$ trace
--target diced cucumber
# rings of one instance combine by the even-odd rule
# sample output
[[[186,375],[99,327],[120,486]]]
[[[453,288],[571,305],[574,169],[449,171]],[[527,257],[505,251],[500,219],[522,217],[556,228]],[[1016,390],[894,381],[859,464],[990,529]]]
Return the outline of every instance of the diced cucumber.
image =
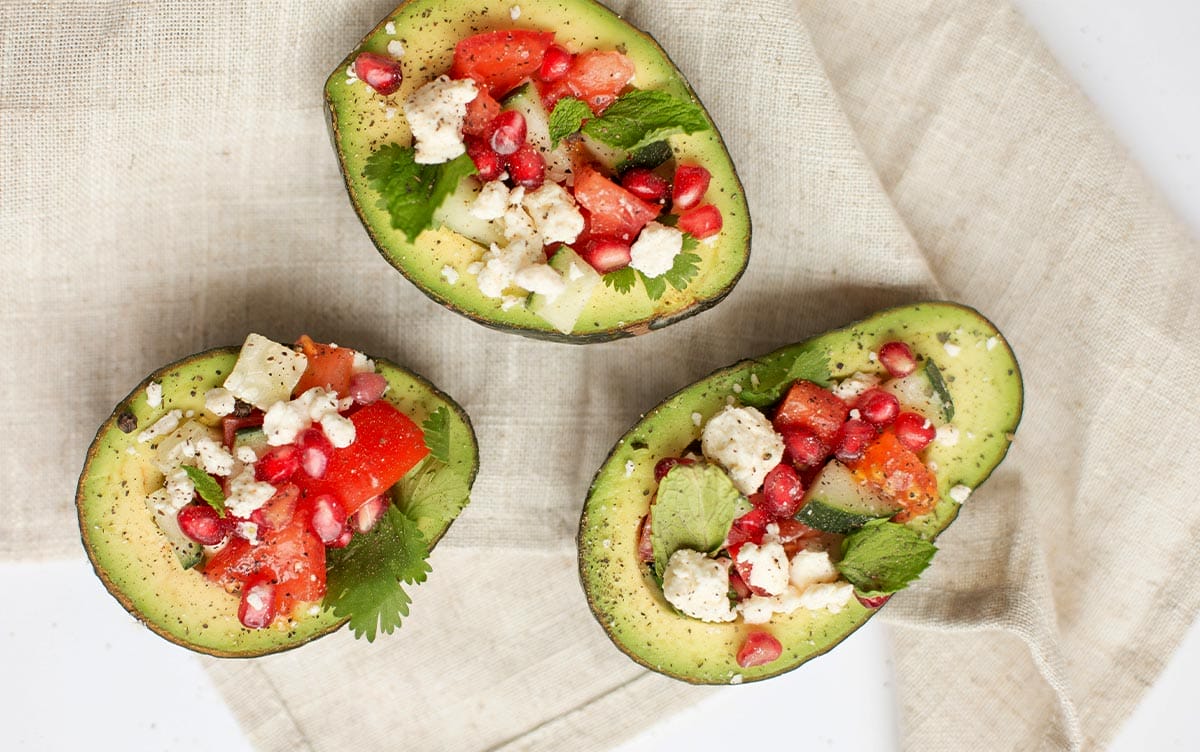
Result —
[[[504,244],[501,224],[494,220],[483,220],[471,214],[470,208],[478,196],[481,189],[479,181],[471,176],[459,181],[456,190],[447,197],[434,213],[434,221],[474,242],[486,247],[493,243]]]
[[[549,261],[549,265],[562,275],[567,287],[552,300],[541,294],[532,294],[529,298],[528,308],[565,334],[571,332],[594,290],[602,282],[599,274],[570,248],[562,246]]]
[[[199,564],[202,558],[202,546],[187,537],[178,526],[177,511],[170,503],[165,490],[159,489],[146,496],[146,505],[158,527],[168,540],[183,569],[190,569]]]
[[[559,183],[563,182],[571,172],[571,160],[561,142],[557,148],[553,148],[549,130],[549,114],[546,110],[536,89],[532,83],[525,83],[504,99],[504,109],[520,112],[525,117],[527,138],[528,142],[539,150],[546,162],[548,180]]]
[[[902,409],[918,413],[937,426],[944,425],[952,420],[954,415],[954,405],[952,399],[938,368],[932,360],[927,360],[925,368],[916,371],[905,377],[888,381],[881,388],[897,397]]]
[[[888,498],[883,491],[867,484],[860,483],[849,469],[836,460],[831,460],[819,473],[804,496],[803,505],[795,518],[806,525],[830,532],[844,534],[856,530],[871,519],[892,517],[901,506]]]
[[[262,428],[258,427],[249,427],[240,429],[235,433],[234,446],[235,450],[240,447],[249,447],[255,452],[256,456],[261,457],[269,448],[266,435]]]

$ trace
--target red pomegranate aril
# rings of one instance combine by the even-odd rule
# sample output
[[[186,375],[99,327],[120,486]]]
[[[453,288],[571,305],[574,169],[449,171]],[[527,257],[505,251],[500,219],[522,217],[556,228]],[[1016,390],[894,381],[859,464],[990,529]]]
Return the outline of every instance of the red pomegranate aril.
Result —
[[[620,240],[605,238],[594,238],[584,245],[582,256],[598,273],[603,274],[626,267],[631,261],[631,245]]]
[[[311,529],[325,545],[329,545],[337,541],[346,529],[347,516],[343,505],[333,496],[329,494],[322,494],[312,499],[312,512],[310,522]]]
[[[661,482],[672,468],[679,465],[690,465],[694,464],[694,460],[688,458],[668,457],[659,460],[656,464],[654,470],[654,477],[657,482]]]
[[[764,480],[763,489],[764,504],[763,508],[775,518],[791,518],[799,509],[803,495],[803,488],[799,477],[795,470],[789,465],[781,463],[768,472]]]
[[[652,541],[652,526],[650,513],[643,517],[639,526],[637,551],[640,561],[649,563],[654,561],[654,555]]]
[[[520,145],[517,150],[503,158],[510,176],[515,183],[528,189],[535,190],[541,187],[545,179],[546,166],[544,158],[540,152],[527,142]]]
[[[320,429],[310,428],[302,432],[297,442],[300,454],[300,464],[306,474],[315,479],[320,479],[324,477],[330,460],[333,456],[334,448],[329,440]]]
[[[687,210],[700,204],[708,188],[711,178],[711,173],[705,168],[695,165],[680,165],[675,172],[672,191],[672,200],[673,208],[677,210]]]
[[[350,381],[349,394],[356,404],[365,405],[373,403],[382,397],[388,386],[386,378],[380,374],[372,372],[355,373]]]
[[[915,371],[917,363],[913,352],[907,344],[897,341],[891,341],[883,345],[879,350],[877,356],[879,360],[893,378],[901,378],[909,375]]]
[[[745,581],[739,573],[736,567],[731,567],[729,571],[729,578],[730,588],[735,592],[737,601],[741,601],[749,597],[754,593]]]
[[[719,233],[723,226],[723,218],[718,208],[711,204],[705,204],[683,212],[678,219],[677,228],[689,234],[698,239],[708,238]]]
[[[354,63],[355,74],[358,78],[380,94],[385,95],[393,94],[400,88],[403,78],[401,65],[399,61],[374,53],[364,52],[358,55]]]
[[[862,419],[877,426],[885,426],[891,424],[900,413],[899,401],[895,395],[873,387],[859,396],[855,406],[859,411]]]
[[[501,114],[501,105],[486,91],[480,90],[475,99],[468,103],[463,129],[464,136],[474,136],[486,139],[491,136],[494,121]]]
[[[865,607],[871,609],[875,609],[880,607],[890,599],[891,595],[888,594],[870,597],[861,596],[856,591],[855,595],[856,599]]]
[[[527,130],[526,120],[522,113],[514,110],[508,110],[500,113],[492,122],[492,134],[490,140],[490,145],[494,151],[502,156],[510,155],[517,151],[526,140]]]
[[[291,444],[270,448],[255,464],[255,477],[257,481],[275,484],[287,483],[299,469],[301,462],[301,452],[297,446]]]
[[[182,532],[191,540],[202,545],[210,546],[220,543],[228,533],[228,525],[220,516],[217,511],[206,503],[192,503],[181,508],[177,515],[177,521]]]
[[[476,167],[479,179],[485,182],[497,180],[504,171],[504,161],[500,155],[496,153],[484,139],[472,136],[463,138],[467,153]]]
[[[350,543],[354,533],[350,527],[346,527],[335,541],[326,544],[328,548],[333,548],[337,549],[344,548]]]
[[[737,664],[743,668],[748,668],[768,664],[779,658],[782,653],[782,646],[778,640],[768,633],[760,631],[755,631],[748,634],[745,641],[736,656]]]
[[[566,76],[571,66],[574,56],[564,48],[554,43],[545,52],[539,72],[539,78],[543,81],[550,83],[560,80]]]
[[[388,507],[390,500],[386,495],[382,494],[365,501],[351,517],[351,525],[357,533],[366,533],[371,531],[379,521]]]
[[[275,598],[275,586],[268,577],[263,577],[244,585],[238,612],[239,621],[246,627],[252,629],[261,629],[270,625],[274,618],[276,609]]]
[[[731,554],[736,556],[734,548],[745,542],[761,543],[766,529],[766,525],[771,521],[768,513],[763,509],[757,506],[745,514],[734,520],[727,538]]]
[[[805,426],[787,427],[780,432],[784,442],[787,456],[793,464],[802,467],[814,467],[823,463],[829,454],[829,450],[813,430]]]
[[[936,435],[936,427],[926,418],[919,414],[911,412],[902,412],[897,417],[892,427],[893,432],[900,443],[913,452],[921,452],[932,442]]]
[[[293,518],[300,494],[297,486],[293,484],[288,484],[277,490],[276,494],[261,507],[250,514],[250,521],[267,531],[280,530],[287,526]]]
[[[846,422],[840,431],[838,445],[834,453],[835,457],[842,462],[850,462],[861,458],[867,446],[879,433],[873,425],[862,420],[852,419]]]
[[[650,170],[642,168],[627,170],[621,178],[621,186],[639,198],[649,202],[663,204],[670,191],[670,186],[667,181]]]

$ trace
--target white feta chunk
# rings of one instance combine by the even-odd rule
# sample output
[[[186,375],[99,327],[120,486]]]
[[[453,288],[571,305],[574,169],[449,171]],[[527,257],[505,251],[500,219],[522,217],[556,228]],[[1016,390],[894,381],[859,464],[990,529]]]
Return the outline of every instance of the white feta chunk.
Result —
[[[555,300],[566,288],[566,282],[559,273],[547,264],[532,264],[517,271],[514,277],[514,283],[525,290],[543,295],[550,301]]]
[[[727,470],[734,484],[742,494],[749,496],[760,488],[768,472],[779,464],[784,450],[784,441],[763,414],[753,407],[726,406],[721,412],[714,416],[704,425],[701,438],[703,454],[710,460],[719,464]]]
[[[232,414],[236,408],[236,399],[232,393],[227,389],[223,387],[216,387],[205,392],[205,409],[214,415],[219,417],[223,417]]]
[[[270,483],[257,481],[253,467],[247,466],[229,481],[225,505],[231,515],[241,518],[247,518],[255,511],[263,506],[276,492],[275,488]]]
[[[487,297],[501,298],[505,290],[512,285],[517,271],[522,268],[536,262],[540,255],[541,247],[522,240],[517,240],[504,247],[493,244],[483,256],[483,267],[477,272],[477,283],[481,292]]]
[[[393,39],[388,42],[387,48],[388,54],[397,59],[403,57],[405,50],[403,43],[397,39]]]
[[[258,460],[258,457],[254,449],[245,445],[236,447],[235,454],[238,461],[244,464],[252,464]]]
[[[943,343],[943,347],[948,356],[952,358],[957,357],[961,351],[961,346],[948,341]]]
[[[799,606],[811,610],[827,610],[835,614],[840,612],[854,597],[854,588],[850,583],[843,581],[838,582],[814,584],[804,589],[799,596]]]
[[[503,217],[509,206],[509,190],[503,181],[495,180],[484,184],[479,193],[471,204],[468,210],[471,215],[479,219],[487,221],[495,220]]]
[[[442,267],[441,272],[441,276],[448,284],[452,285],[456,284],[459,278],[458,272],[451,266],[447,264]]]
[[[246,338],[233,369],[225,381],[224,386],[234,397],[263,410],[282,400],[287,400],[307,367],[307,358],[302,354],[260,335],[252,333]]]
[[[537,230],[530,215],[520,206],[509,206],[505,211],[503,216],[504,224],[504,235],[507,241],[511,244],[517,241],[524,241],[533,244],[538,243],[537,247],[540,252],[541,246]]]
[[[177,429],[183,416],[181,410],[176,409],[170,411],[164,415],[148,428],[139,433],[137,438],[138,442],[143,443],[149,442],[158,437],[163,436],[172,432]]]
[[[522,204],[532,219],[544,246],[557,242],[573,243],[584,229],[584,220],[571,195],[561,186],[552,182],[546,182],[539,189],[525,194]]]
[[[249,542],[252,545],[257,545],[259,541],[258,536],[259,526],[253,522],[246,521],[244,522],[238,522],[235,527],[235,534]]]
[[[792,558],[789,569],[789,581],[795,587],[802,590],[814,584],[833,582],[838,579],[839,574],[827,551],[808,549],[801,549]]]
[[[234,470],[235,460],[232,454],[219,442],[207,437],[196,442],[195,446],[199,467],[211,475],[218,476],[229,476]]]
[[[964,484],[958,484],[949,489],[949,495],[951,499],[960,504],[964,504],[971,494],[972,489]]]
[[[421,87],[406,99],[404,106],[405,116],[412,132],[415,152],[414,161],[419,164],[440,164],[451,160],[465,153],[462,131],[468,105],[478,93],[475,83],[470,79],[453,80],[444,74]]]
[[[936,429],[935,440],[939,445],[951,447],[957,445],[960,439],[960,433],[958,429],[950,423],[945,425],[940,426]]]
[[[672,268],[676,256],[682,251],[683,235],[678,229],[650,221],[642,230],[630,249],[631,259],[629,266],[652,278],[660,276]]]
[[[171,472],[166,474],[164,488],[171,507],[175,511],[181,509],[193,500],[195,492],[195,488],[190,478],[182,468],[177,468]]]
[[[344,448],[350,446],[356,440],[356,428],[354,422],[336,412],[323,416],[320,420],[321,429],[332,445],[336,448]]]
[[[369,358],[361,352],[354,351],[352,365],[352,373],[356,374],[361,373],[374,373],[376,369],[374,361]]]
[[[785,590],[789,583],[789,563],[782,544],[777,542],[764,542],[761,546],[750,542],[743,544],[738,551],[737,558],[738,563],[751,565],[749,584],[771,595],[777,595]]]
[[[727,622],[736,619],[736,612],[732,609],[729,598],[729,561],[713,559],[700,552],[680,548],[671,555],[663,576],[663,592],[668,602],[683,613],[706,622]]]
[[[146,401],[148,406],[155,409],[161,406],[163,397],[163,391],[161,383],[157,382],[151,382],[146,388]]]
[[[848,402],[872,388],[878,386],[881,382],[880,376],[873,373],[854,372],[856,373],[834,385],[831,390],[833,394],[843,400]]]

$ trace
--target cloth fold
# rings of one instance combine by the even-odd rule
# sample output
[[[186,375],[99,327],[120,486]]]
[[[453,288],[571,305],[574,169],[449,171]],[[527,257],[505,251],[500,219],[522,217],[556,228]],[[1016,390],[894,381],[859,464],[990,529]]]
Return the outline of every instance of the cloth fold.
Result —
[[[482,465],[471,503],[438,548],[402,631],[367,645],[342,632],[288,653],[250,661],[204,661],[255,745],[264,750],[379,747],[398,738],[416,749],[602,749],[710,692],[645,672],[612,647],[589,614],[575,574],[573,535],[591,474],[626,427],[670,392],[737,358],[754,356],[896,303],[938,296],[974,305],[999,324],[1021,362],[1027,390],[1025,418],[1010,456],[942,537],[932,569],[879,616],[893,624],[904,744],[909,749],[1102,748],[1156,676],[1200,606],[1194,543],[1200,524],[1186,476],[1199,462],[1200,370],[1190,353],[1200,336],[1198,248],[1020,17],[1000,0],[802,2],[709,0],[626,1],[609,5],[655,36],[685,72],[723,132],[747,190],[755,230],[750,267],[727,301],[700,316],[634,340],[578,348],[535,342],[481,328],[436,306],[379,259],[346,199],[325,130],[321,98],[324,77],[393,2],[136,4],[112,0],[87,7],[0,3],[0,316],[17,357],[0,360],[0,407],[10,419],[0,470],[28,496],[5,503],[0,557],[78,556],[71,493],[91,433],[130,385],[165,362],[208,347],[238,342],[251,329],[286,339],[304,331],[404,363],[430,378],[467,408],[478,432]],[[406,712],[364,712],[364,704]]]

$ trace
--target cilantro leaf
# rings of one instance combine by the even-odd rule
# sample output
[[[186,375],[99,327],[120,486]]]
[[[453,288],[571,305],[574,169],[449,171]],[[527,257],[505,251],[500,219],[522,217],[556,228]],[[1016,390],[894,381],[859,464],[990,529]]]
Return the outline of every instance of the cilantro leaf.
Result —
[[[701,259],[698,255],[688,252],[682,252],[676,256],[672,268],[663,274],[663,279],[677,290],[684,290],[692,279],[697,275],[699,270],[698,266]],[[685,248],[687,239],[692,236],[685,235]]]
[[[395,144],[386,144],[370,155],[363,173],[371,187],[380,194],[378,205],[389,212],[392,226],[404,233],[409,241],[414,241],[421,232],[434,226],[433,214],[449,194],[455,190],[461,179],[477,172],[468,154],[442,164],[430,165],[416,163],[414,148]]]
[[[676,551],[683,548],[709,553],[715,553],[724,542],[737,512],[742,497],[726,473],[717,466],[705,464],[677,465],[660,482],[656,501],[653,507],[651,533],[656,572],[663,572],[671,555]]]
[[[925,371],[934,392],[941,403],[943,417],[946,422],[952,421],[955,414],[955,406],[944,379],[937,364],[930,358],[926,363]]]
[[[636,283],[637,279],[637,272],[630,267],[627,266],[620,269],[604,274],[602,278],[606,286],[611,287],[621,294],[627,293],[632,290]]]
[[[582,129],[583,133],[606,144],[632,152],[655,142],[664,140],[669,136],[682,133],[687,134],[708,130],[709,124],[702,110],[695,102],[679,99],[664,91],[633,90],[617,99],[599,116],[587,122]]]
[[[827,355],[821,350],[810,346],[802,349],[797,353],[791,351],[786,354],[773,354],[760,359],[757,366],[752,369],[752,373],[757,379],[757,385],[743,391],[737,396],[743,404],[756,407],[766,407],[778,401],[782,396],[785,389],[798,379],[808,380],[823,386],[829,386],[831,379]]]
[[[843,541],[843,559],[837,563],[837,569],[865,597],[891,594],[905,587],[926,569],[937,549],[931,542],[921,537],[919,533],[903,525],[882,520],[872,520]]]
[[[449,422],[449,412],[445,406],[439,406],[422,424],[424,436],[424,441],[432,456],[444,463],[448,463],[450,451]]]
[[[409,614],[410,597],[402,585],[423,583],[431,570],[426,560],[429,554],[428,547],[417,524],[393,505],[389,506],[374,529],[367,533],[355,535],[346,548],[328,550],[327,591],[324,604],[339,618],[347,618],[356,637],[364,637],[371,643],[379,632],[391,634]]]
[[[446,466],[434,459],[427,458],[398,482],[396,489],[397,504],[406,516],[413,520],[432,519],[440,522],[454,518],[470,502],[470,488],[460,474],[446,471]]]
[[[592,111],[587,104],[580,100],[572,97],[565,97],[557,101],[549,117],[548,122],[549,133],[552,143],[552,148],[556,148],[561,140],[580,130],[585,120],[593,117]]]
[[[192,482],[201,499],[218,512],[219,516],[223,518],[226,514],[225,502],[226,498],[218,482],[209,474],[198,467],[183,465],[182,468]]]
[[[666,281],[664,276],[648,277],[642,272],[638,270],[637,275],[642,281],[648,296],[651,300],[657,300],[662,297],[666,290]]]

